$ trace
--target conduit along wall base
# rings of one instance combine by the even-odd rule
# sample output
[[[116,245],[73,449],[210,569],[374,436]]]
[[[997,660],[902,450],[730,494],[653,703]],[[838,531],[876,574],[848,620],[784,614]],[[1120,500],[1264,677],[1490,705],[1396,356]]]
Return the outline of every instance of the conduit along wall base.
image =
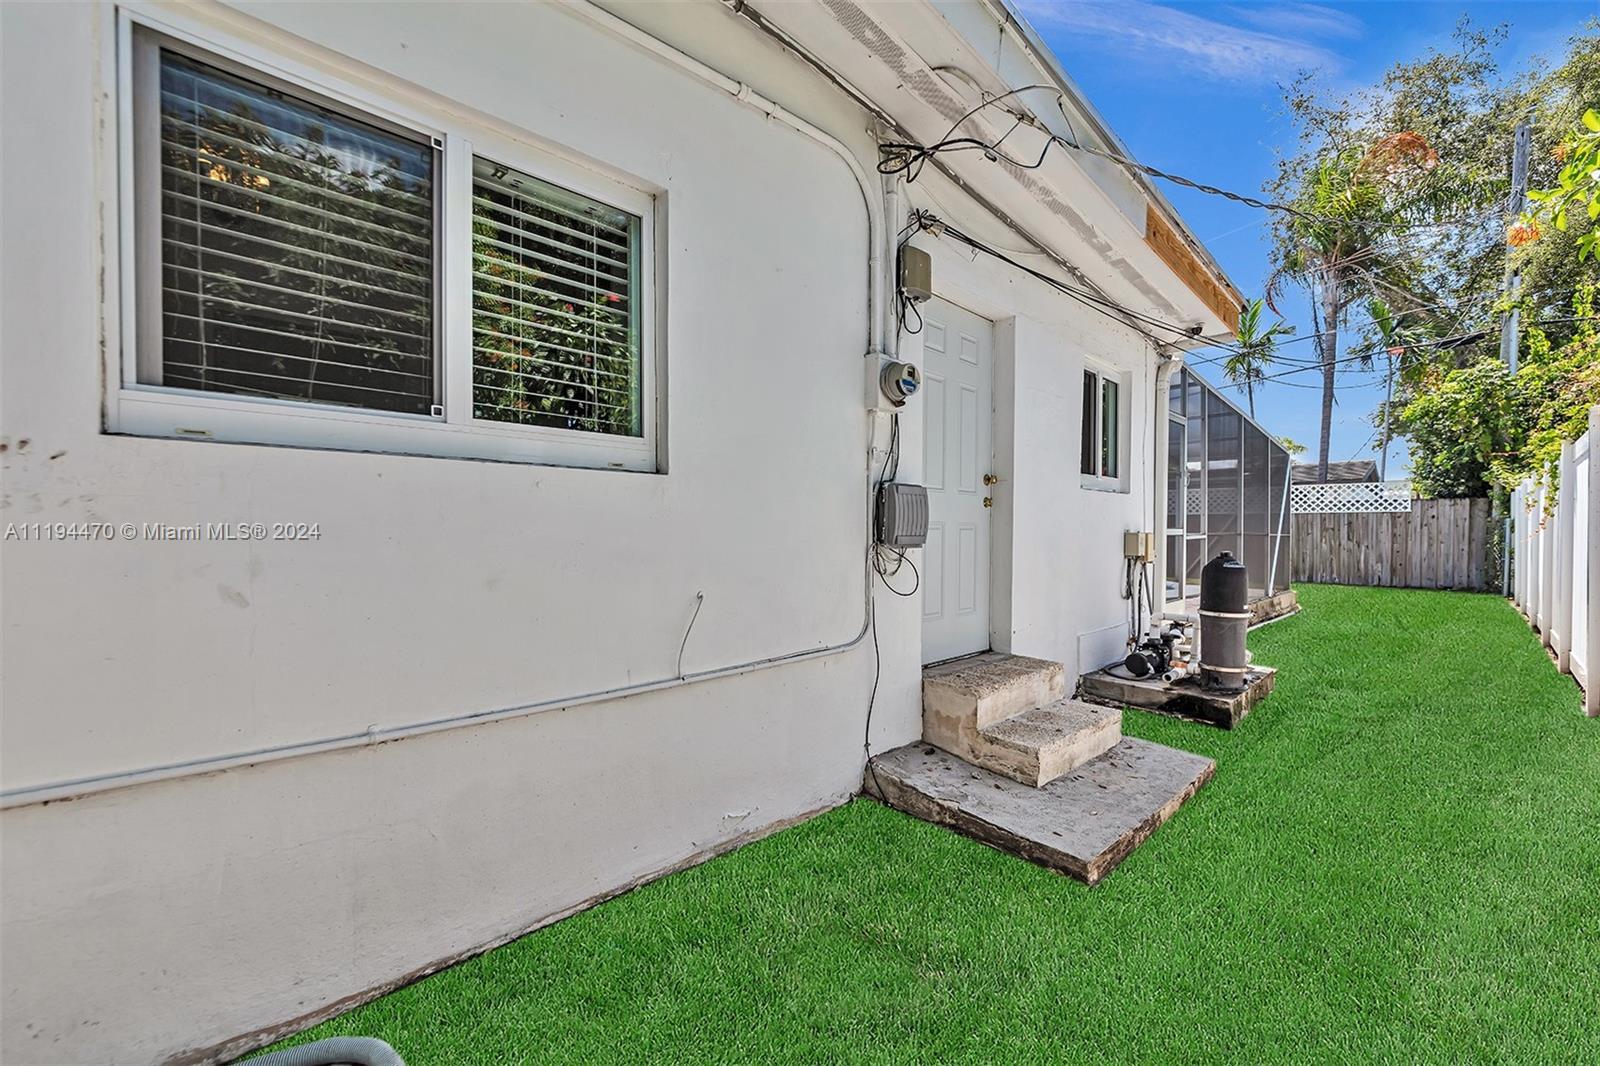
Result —
[[[1246,687],[1236,693],[1205,688],[1197,678],[1185,678],[1167,683],[1158,677],[1134,678],[1124,676],[1116,666],[1083,675],[1079,685],[1079,697],[1089,701],[1132,707],[1200,722],[1231,730],[1273,689],[1276,673],[1275,667],[1254,666],[1246,676]]]

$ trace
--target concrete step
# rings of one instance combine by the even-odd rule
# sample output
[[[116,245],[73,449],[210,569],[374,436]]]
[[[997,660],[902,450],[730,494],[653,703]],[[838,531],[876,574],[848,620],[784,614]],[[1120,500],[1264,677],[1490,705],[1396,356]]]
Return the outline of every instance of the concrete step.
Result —
[[[1111,749],[1121,740],[1122,709],[1098,706],[1071,699],[1066,699],[1026,711],[979,730],[976,742],[966,760],[1030,786],[1041,787]]]
[[[1027,710],[1055,702],[1067,695],[1064,669],[1061,663],[994,652],[985,652],[923,669],[923,695],[925,738],[938,743],[927,731],[930,718],[939,719],[935,732],[947,735],[957,723],[976,731]]]
[[[1214,760],[1134,738],[1126,738],[1106,753],[1041,788],[1031,788],[967,763],[923,742],[873,757],[864,776],[864,791],[892,807],[935,824],[945,826],[997,848],[1095,885],[1197,792],[1215,774]]]

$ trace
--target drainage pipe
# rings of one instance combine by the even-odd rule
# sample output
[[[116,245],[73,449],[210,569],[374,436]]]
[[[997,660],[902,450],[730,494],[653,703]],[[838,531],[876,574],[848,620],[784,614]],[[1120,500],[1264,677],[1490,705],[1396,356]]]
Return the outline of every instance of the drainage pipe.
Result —
[[[50,801],[149,782],[191,776],[246,765],[368,745],[452,729],[645,694],[842,653],[859,645],[871,627],[874,605],[871,567],[873,468],[876,422],[869,414],[866,462],[866,538],[863,555],[863,619],[853,636],[840,643],[793,651],[757,660],[611,688],[392,726],[372,725],[365,731],[262,747],[249,750],[0,791],[0,809]],[[885,298],[885,261],[893,236],[886,228],[882,190],[844,143],[751,88],[585,0],[569,0],[562,9],[652,54],[832,151],[843,161],[861,189],[868,225],[868,314],[867,359],[881,361],[885,334],[891,323],[890,301]]]

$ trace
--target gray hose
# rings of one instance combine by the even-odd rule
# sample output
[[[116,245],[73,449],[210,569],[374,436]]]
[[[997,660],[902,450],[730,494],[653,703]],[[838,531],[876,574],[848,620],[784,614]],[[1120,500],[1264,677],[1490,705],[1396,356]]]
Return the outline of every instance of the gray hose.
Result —
[[[386,1041],[369,1037],[333,1037],[269,1053],[248,1060],[249,1066],[406,1066],[402,1058]]]

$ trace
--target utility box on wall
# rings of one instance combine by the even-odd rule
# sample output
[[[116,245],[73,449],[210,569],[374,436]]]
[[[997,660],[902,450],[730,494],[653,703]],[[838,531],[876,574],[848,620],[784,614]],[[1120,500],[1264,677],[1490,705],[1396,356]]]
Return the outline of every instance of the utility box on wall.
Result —
[[[1124,557],[1146,563],[1154,561],[1155,555],[1155,538],[1152,532],[1126,531],[1124,535]]]
[[[899,549],[923,547],[927,539],[929,514],[926,488],[920,485],[891,483],[880,486],[876,503],[876,537],[881,545]]]

